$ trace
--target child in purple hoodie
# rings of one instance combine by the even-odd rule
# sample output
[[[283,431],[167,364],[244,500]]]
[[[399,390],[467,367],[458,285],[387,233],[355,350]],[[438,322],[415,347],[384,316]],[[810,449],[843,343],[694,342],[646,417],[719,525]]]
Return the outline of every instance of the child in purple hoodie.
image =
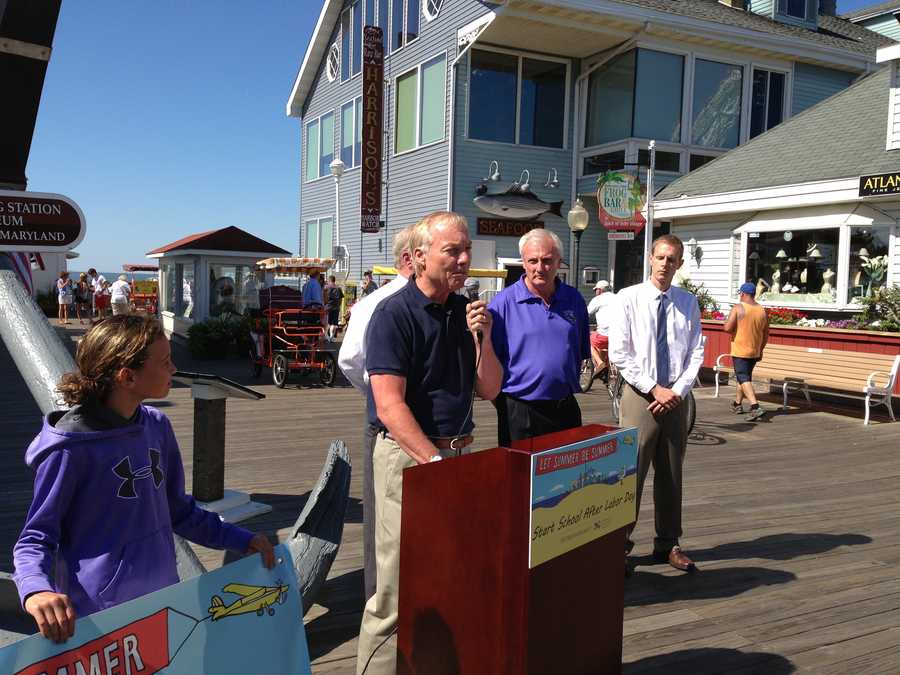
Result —
[[[41,634],[60,643],[73,635],[75,618],[105,609],[178,582],[173,532],[203,546],[247,552],[259,551],[267,568],[274,566],[274,551],[267,537],[221,521],[216,514],[201,509],[185,491],[183,464],[170,421],[158,410],[141,404],[142,400],[164,398],[168,393],[174,368],[168,342],[157,319],[124,315],[106,319],[90,329],[78,346],[76,361],[80,372],[66,374],[57,387],[72,409],[48,414],[41,432],[27,449],[26,463],[36,471],[33,499],[24,528],[14,548],[15,579],[24,609],[35,618]]]

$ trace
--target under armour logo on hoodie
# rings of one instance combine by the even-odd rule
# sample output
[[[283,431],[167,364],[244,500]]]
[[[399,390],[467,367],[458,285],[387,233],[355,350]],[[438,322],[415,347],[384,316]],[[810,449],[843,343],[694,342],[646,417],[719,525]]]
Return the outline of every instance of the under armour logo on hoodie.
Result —
[[[130,459],[126,457],[115,466],[113,470],[116,475],[123,479],[117,493],[117,497],[128,499],[138,498],[134,486],[135,481],[145,479],[152,476],[154,484],[158,488],[162,482],[164,477],[163,471],[159,467],[161,460],[161,453],[158,449],[149,448],[150,465],[139,469],[136,472],[132,471]]]

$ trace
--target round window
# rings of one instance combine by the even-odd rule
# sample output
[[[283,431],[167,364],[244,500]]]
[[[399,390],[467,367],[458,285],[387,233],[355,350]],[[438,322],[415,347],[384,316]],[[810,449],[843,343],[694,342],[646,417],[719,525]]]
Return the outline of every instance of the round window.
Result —
[[[437,18],[443,4],[443,0],[426,0],[424,4],[423,11],[425,17],[429,22]]]
[[[340,67],[340,54],[337,46],[335,43],[330,49],[327,62],[327,77],[329,82],[334,82],[338,75]]]

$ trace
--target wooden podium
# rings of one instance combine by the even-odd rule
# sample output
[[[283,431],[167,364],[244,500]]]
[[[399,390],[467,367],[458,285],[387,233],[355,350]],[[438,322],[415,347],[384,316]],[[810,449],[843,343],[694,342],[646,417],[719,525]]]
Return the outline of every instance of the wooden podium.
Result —
[[[530,456],[535,452],[584,440],[615,430],[598,424],[571,430],[545,435],[514,444],[516,448],[496,448],[441,462],[417,466],[404,471],[399,601],[398,672],[420,675],[451,674],[601,674],[621,672],[624,589],[624,527],[529,570]]]

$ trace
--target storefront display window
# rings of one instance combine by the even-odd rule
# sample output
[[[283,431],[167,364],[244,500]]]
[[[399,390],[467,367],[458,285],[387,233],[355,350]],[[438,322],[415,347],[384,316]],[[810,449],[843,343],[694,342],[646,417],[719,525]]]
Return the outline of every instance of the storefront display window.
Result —
[[[822,304],[835,304],[837,300],[837,288],[839,227],[813,230],[758,232],[748,232],[746,267],[746,278],[757,285],[757,298],[765,302],[811,305]]]
[[[876,290],[885,286],[888,278],[890,226],[878,225],[863,227],[844,225],[818,228],[804,227],[771,231],[747,231],[744,251],[745,279],[757,285],[757,299],[764,303],[809,306],[830,305],[839,307],[857,303],[860,298],[871,296]]]
[[[887,280],[889,243],[890,231],[888,227],[873,226],[864,228],[851,228],[850,237],[848,290],[848,301],[853,302],[860,297],[870,297],[876,289],[886,286]]]
[[[209,316],[218,316],[228,312],[240,314],[247,308],[258,306],[258,288],[255,271],[249,266],[210,263],[209,268],[210,287],[209,298]]]

